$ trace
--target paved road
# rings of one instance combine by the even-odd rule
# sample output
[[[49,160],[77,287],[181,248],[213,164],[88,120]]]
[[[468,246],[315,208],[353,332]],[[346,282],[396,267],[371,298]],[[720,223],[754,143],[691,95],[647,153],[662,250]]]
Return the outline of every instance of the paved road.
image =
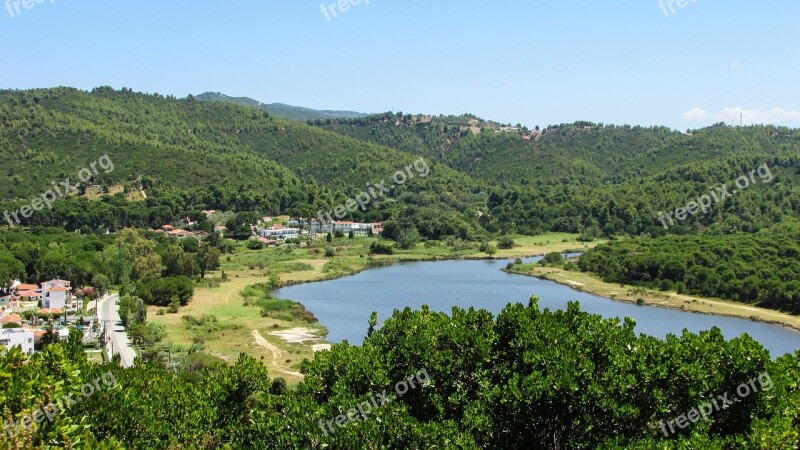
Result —
[[[132,367],[136,354],[129,342],[128,337],[123,326],[118,311],[120,306],[116,303],[119,298],[118,293],[107,297],[100,300],[98,312],[100,321],[104,328],[108,324],[108,329],[106,333],[108,340],[106,346],[108,354],[120,354],[120,359],[122,367]]]

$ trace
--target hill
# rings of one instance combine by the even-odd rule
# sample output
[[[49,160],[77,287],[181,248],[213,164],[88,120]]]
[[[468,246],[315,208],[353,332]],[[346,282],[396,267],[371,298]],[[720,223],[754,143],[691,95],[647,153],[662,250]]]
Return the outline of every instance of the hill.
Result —
[[[225,102],[200,102],[101,87],[89,92],[63,88],[0,92],[0,168],[11,180],[0,189],[0,199],[12,209],[51,187],[53,183],[71,177],[74,182],[80,170],[105,154],[113,163],[113,171],[104,171],[86,180],[82,187],[94,184],[104,187],[121,186],[121,192],[100,201],[113,208],[90,220],[92,229],[101,223],[110,228],[126,225],[159,224],[167,215],[180,216],[203,208],[278,214],[295,209],[311,215],[320,210],[329,210],[362,192],[366,185],[388,180],[396,171],[415,163],[416,159],[407,153],[346,137],[275,116],[251,107]],[[428,177],[417,177],[370,204],[371,220],[384,220],[406,205],[432,205],[466,212],[485,204],[486,198],[477,182],[443,165],[433,166]],[[124,205],[125,192],[147,191],[147,205]],[[55,216],[79,214],[98,205],[81,201],[68,211]],[[51,222],[53,214],[34,215],[44,225],[64,225]],[[452,194],[450,186],[462,186],[466,191]],[[360,211],[357,218],[363,218],[367,212]]]
[[[215,101],[228,102],[255,107],[269,113],[277,116],[300,121],[336,118],[353,118],[366,117],[368,114],[349,111],[327,110],[318,110],[279,103],[268,104],[246,97],[232,97],[219,93],[207,92],[193,97],[197,100],[204,101]]]
[[[496,123],[471,116],[414,116],[390,113],[354,119],[316,119],[307,123],[281,118],[254,107],[225,101],[199,101],[101,87],[89,92],[63,88],[0,92],[0,168],[10,179],[0,190],[0,200],[13,210],[68,176],[74,180],[81,169],[104,155],[114,162],[114,170],[93,175],[80,187],[100,186],[78,198],[68,198],[69,210],[34,216],[32,223],[72,227],[153,226],[166,219],[196,215],[202,208],[273,214],[316,215],[316,211],[328,211],[380,183],[392,187],[391,177],[398,169],[409,168],[421,157],[430,171],[371,200],[367,208],[346,214],[347,219],[376,221],[401,220],[403,227],[416,227],[423,236],[436,239],[450,235],[479,238],[482,232],[533,234],[549,231],[583,233],[587,239],[602,236],[701,232],[710,228],[723,232],[754,231],[800,214],[800,131],[786,128],[716,126],[684,134],[661,127],[644,128],[579,122],[533,130]],[[709,192],[710,186],[724,185],[766,163],[773,171],[775,182],[757,183],[700,214],[693,215],[665,230],[657,218]]]

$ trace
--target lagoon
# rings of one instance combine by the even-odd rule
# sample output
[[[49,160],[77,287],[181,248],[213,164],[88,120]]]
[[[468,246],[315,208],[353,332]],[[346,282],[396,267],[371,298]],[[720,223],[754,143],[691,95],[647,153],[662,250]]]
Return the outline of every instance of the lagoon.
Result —
[[[800,333],[784,327],[742,319],[688,312],[658,307],[620,302],[579,291],[550,281],[502,272],[509,260],[453,260],[447,261],[402,263],[382,268],[365,271],[350,277],[287,287],[274,292],[273,296],[301,302],[330,331],[326,340],[336,343],[346,340],[351,344],[360,344],[366,336],[371,311],[377,311],[381,323],[389,317],[395,309],[411,308],[418,309],[427,304],[432,310],[450,313],[453,306],[483,308],[497,315],[509,302],[527,304],[531,295],[539,297],[539,308],[564,309],[569,301],[579,301],[582,310],[608,318],[628,316],[636,320],[636,332],[662,338],[669,334],[679,335],[684,328],[695,333],[715,327],[719,327],[727,340],[746,333],[759,342],[775,357],[800,349]],[[528,258],[526,262],[537,261],[541,258]]]

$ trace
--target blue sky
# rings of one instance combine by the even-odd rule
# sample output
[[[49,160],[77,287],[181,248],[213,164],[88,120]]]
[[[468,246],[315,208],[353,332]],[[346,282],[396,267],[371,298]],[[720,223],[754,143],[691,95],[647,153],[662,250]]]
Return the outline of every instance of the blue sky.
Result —
[[[87,89],[101,85],[181,96],[209,91],[323,109],[348,109],[367,112],[400,111],[408,113],[459,114],[469,112],[485,118],[531,126],[586,120],[616,124],[666,125],[681,129],[701,127],[719,121],[737,123],[742,112],[746,123],[775,123],[800,127],[800,1],[688,0],[681,9],[677,1],[658,0],[578,1],[369,0],[342,12],[322,14],[320,0],[113,0],[28,0],[30,9],[0,0],[0,88],[28,88],[64,85]]]

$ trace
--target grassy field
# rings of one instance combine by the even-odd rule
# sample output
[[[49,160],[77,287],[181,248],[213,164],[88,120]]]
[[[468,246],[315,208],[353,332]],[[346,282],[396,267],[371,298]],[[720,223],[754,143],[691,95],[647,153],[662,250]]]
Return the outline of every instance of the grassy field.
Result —
[[[578,271],[566,270],[560,267],[542,266],[531,264],[514,266],[509,272],[532,276],[552,281],[569,286],[574,289],[583,291],[615,300],[717,315],[744,318],[767,323],[777,324],[800,330],[800,317],[776,311],[719,299],[711,299],[655,290],[634,286],[615,284],[605,282],[593,274]]]
[[[233,254],[222,256],[220,270],[207,274],[212,286],[196,288],[194,296],[187,306],[183,307],[175,314],[169,314],[157,307],[148,307],[148,321],[165,326],[166,332],[164,341],[173,344],[174,352],[187,351],[194,343],[204,345],[204,352],[230,363],[234,362],[241,352],[264,362],[273,377],[281,376],[293,385],[303,377],[298,370],[303,359],[311,359],[315,350],[324,350],[330,346],[323,340],[327,331],[322,324],[309,322],[291,317],[263,317],[260,309],[252,305],[246,306],[242,291],[248,286],[267,282],[271,276],[278,275],[283,285],[336,278],[357,273],[363,270],[399,261],[489,257],[484,253],[479,252],[476,243],[469,248],[454,250],[443,243],[420,244],[410,250],[398,250],[392,255],[369,255],[369,246],[378,239],[365,237],[353,239],[336,239],[330,244],[323,240],[310,247],[296,248],[284,247],[250,251],[241,242]],[[516,246],[509,250],[500,250],[492,257],[500,259],[538,255],[550,252],[589,248],[603,241],[587,244],[576,242],[577,235],[552,233],[540,236],[515,238]],[[325,257],[326,247],[334,249],[334,257]],[[227,281],[220,280],[224,271]]]

